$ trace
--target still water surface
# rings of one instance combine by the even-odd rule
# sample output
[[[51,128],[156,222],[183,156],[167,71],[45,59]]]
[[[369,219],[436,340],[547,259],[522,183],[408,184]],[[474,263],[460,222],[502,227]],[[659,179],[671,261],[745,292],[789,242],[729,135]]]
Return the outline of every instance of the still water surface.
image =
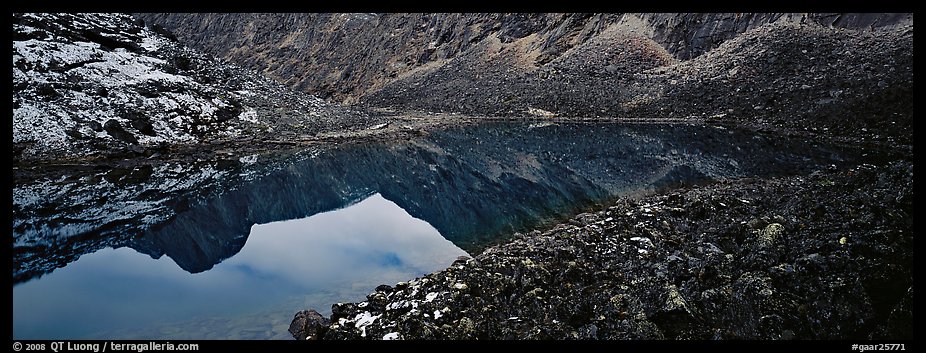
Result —
[[[394,203],[376,194],[358,203],[339,210],[317,214],[306,218],[253,225],[247,242],[240,252],[207,271],[190,275],[166,256],[156,260],[129,248],[107,248],[84,256],[68,266],[40,279],[14,287],[14,317],[16,336],[22,338],[58,337],[63,338],[95,337],[157,338],[290,338],[281,323],[257,325],[249,320],[272,318],[259,316],[260,312],[281,312],[291,314],[298,306],[322,308],[338,301],[363,299],[363,294],[380,284],[403,281],[447,267],[457,256],[468,255],[443,237],[428,223],[412,217]],[[200,328],[191,317],[203,322]]]
[[[866,161],[865,154],[854,149],[718,127],[685,125],[557,124],[494,123],[436,132],[404,141],[340,145],[276,155],[238,156],[222,160],[77,170],[36,180],[18,181],[13,188],[13,338],[18,339],[128,338],[139,339],[224,338],[243,339],[291,339],[286,331],[294,312],[312,307],[327,315],[333,302],[361,300],[379,284],[393,284],[444,268],[461,255],[476,254],[489,244],[505,240],[514,232],[540,226],[625,194],[731,178],[801,174],[832,165],[843,167]]]

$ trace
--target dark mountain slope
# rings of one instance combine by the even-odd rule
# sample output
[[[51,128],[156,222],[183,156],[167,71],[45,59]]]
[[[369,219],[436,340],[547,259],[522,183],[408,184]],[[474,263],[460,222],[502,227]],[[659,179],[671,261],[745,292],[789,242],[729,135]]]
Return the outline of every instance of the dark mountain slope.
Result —
[[[293,87],[339,101],[401,112],[412,110],[499,116],[559,116],[583,118],[712,119],[790,130],[877,140],[908,141],[912,112],[913,42],[911,14],[663,14],[139,14],[144,18],[163,25],[194,46],[263,72]]]

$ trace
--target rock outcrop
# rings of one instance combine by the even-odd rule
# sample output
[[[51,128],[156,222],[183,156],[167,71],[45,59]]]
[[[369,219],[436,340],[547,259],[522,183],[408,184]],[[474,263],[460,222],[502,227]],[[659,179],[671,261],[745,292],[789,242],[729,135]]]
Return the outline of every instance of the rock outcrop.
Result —
[[[344,109],[307,94],[294,92],[265,77],[186,48],[160,26],[145,26],[144,22],[123,14],[12,14],[13,136],[14,163],[66,159],[73,159],[122,154],[147,156],[177,144],[195,145],[223,139],[241,139],[262,136],[311,135],[324,131],[341,130],[366,124],[369,116]]]

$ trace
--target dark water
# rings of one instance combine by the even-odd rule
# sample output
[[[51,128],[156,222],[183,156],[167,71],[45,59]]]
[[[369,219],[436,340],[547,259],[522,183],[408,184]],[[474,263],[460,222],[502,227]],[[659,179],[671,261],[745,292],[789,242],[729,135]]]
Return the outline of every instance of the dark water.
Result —
[[[271,155],[230,157],[226,160],[76,170],[40,180],[18,181],[13,188],[13,336],[17,339],[112,338],[291,338],[285,331],[294,312],[306,308],[327,309],[335,302],[360,300],[378,284],[392,284],[444,268],[458,256],[473,253],[518,231],[548,223],[623,194],[728,178],[805,174],[828,165],[849,166],[870,158],[855,150],[723,128],[681,125],[563,124],[549,126],[499,123],[437,132],[406,141],[344,145]]]

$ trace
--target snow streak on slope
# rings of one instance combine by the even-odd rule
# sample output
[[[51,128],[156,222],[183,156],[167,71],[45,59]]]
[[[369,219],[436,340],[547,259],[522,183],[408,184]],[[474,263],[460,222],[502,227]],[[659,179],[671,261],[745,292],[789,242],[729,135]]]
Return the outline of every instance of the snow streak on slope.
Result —
[[[366,120],[366,116],[331,105],[316,97],[294,92],[262,76],[185,48],[170,37],[169,33],[158,27],[145,27],[143,22],[123,14],[13,14],[13,131],[14,157],[24,160],[87,156],[124,150],[137,151],[179,143],[199,143],[211,141],[278,134],[282,131],[292,134],[312,134],[351,126],[358,120]]]

